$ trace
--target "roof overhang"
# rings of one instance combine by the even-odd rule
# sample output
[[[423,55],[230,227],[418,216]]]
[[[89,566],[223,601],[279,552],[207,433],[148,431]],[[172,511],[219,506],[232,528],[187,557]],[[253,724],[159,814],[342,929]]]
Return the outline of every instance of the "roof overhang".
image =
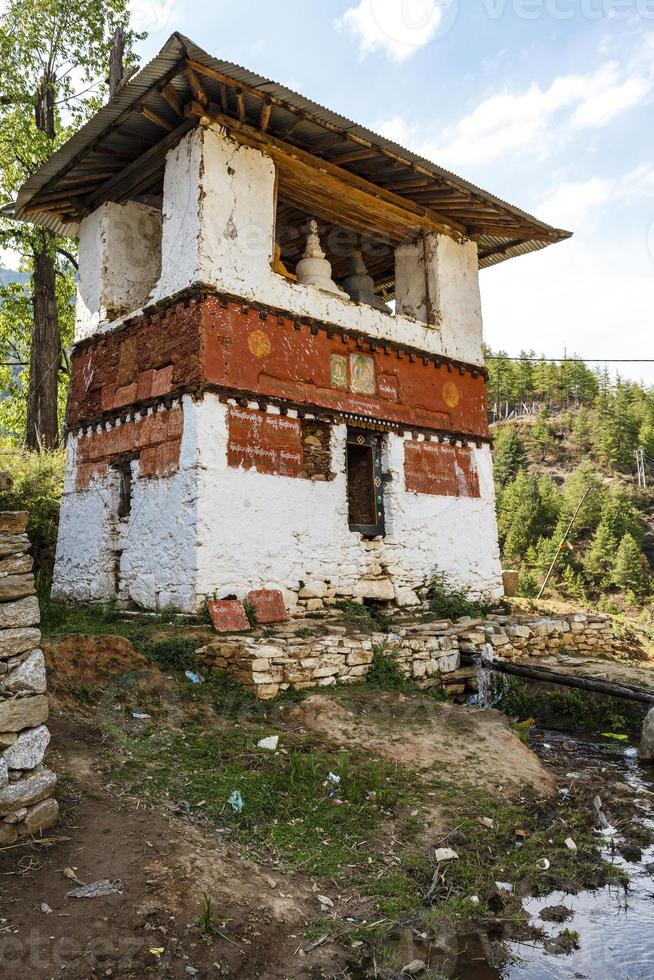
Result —
[[[124,201],[160,193],[166,152],[201,121],[213,120],[227,127],[235,138],[255,145],[274,156],[282,175],[280,194],[290,213],[303,207],[303,192],[296,179],[284,179],[285,172],[297,174],[298,162],[377,201],[380,209],[387,204],[402,226],[401,211],[414,231],[438,229],[457,237],[475,239],[478,246],[481,269],[570,237],[570,233],[550,226],[429,161],[278,84],[228,62],[213,58],[180,33],[173,33],[156,57],[120,90],[117,95],[48,160],[21,188],[12,215],[42,225],[59,234],[76,235],[82,218],[106,201]],[[372,272],[378,283],[389,278],[383,264]]]

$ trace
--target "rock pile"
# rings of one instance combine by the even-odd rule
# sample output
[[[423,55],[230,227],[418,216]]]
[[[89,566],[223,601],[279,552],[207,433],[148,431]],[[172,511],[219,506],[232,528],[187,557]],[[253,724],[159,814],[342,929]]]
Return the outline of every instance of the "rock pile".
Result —
[[[48,710],[44,657],[40,648],[39,607],[35,592],[28,538],[26,534],[27,513],[18,512],[0,512],[0,845],[12,843],[21,835],[39,833],[53,826],[58,818],[58,804],[52,796],[56,783],[56,775],[42,764],[51,737],[46,726]]]

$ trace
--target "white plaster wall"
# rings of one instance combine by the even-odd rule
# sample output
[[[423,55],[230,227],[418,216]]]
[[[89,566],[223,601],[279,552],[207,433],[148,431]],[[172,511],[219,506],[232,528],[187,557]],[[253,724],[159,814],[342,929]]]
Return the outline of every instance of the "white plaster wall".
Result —
[[[390,435],[386,464],[393,477],[385,492],[387,533],[383,540],[367,541],[348,527],[345,469],[345,426],[332,427],[332,468],[337,478],[327,483],[258,473],[253,470],[227,467],[227,408],[211,395],[198,406],[198,441],[201,451],[197,507],[199,540],[197,589],[199,596],[245,595],[251,588],[282,588],[289,603],[300,582],[328,583],[337,595],[376,596],[373,578],[387,572],[398,592],[424,583],[436,566],[473,595],[500,596],[502,591],[494,507],[491,461],[489,448],[474,451],[483,499],[436,497],[405,492],[403,472],[404,446],[402,437]]]
[[[275,169],[272,160],[256,148],[243,146],[229,138],[221,126],[196,127],[167,156],[164,184],[162,276],[151,297],[154,301],[170,296],[196,282],[204,282],[220,289],[301,315],[308,315],[376,337],[401,342],[432,353],[443,354],[481,364],[481,326],[476,248],[472,241],[459,245],[445,236],[428,236],[434,256],[434,302],[444,304],[439,330],[411,316],[392,316],[325,291],[292,282],[272,272],[271,263],[274,233],[274,203]],[[421,289],[424,298],[424,269]],[[449,249],[440,239],[452,244]]]
[[[423,240],[400,246],[396,251],[396,264],[395,295],[397,312],[426,322],[430,319],[440,339],[442,353],[453,358],[476,363],[483,363],[482,343],[483,337],[477,243],[467,240],[459,243],[446,235],[428,234],[423,245]],[[427,310],[426,293],[428,285],[431,310]],[[425,277],[425,253],[427,258],[427,277]]]
[[[52,598],[62,601],[104,602],[112,598],[114,593],[115,567],[112,518],[117,502],[117,482],[114,474],[108,474],[104,480],[93,480],[85,490],[75,491],[76,455],[76,438],[69,434],[67,442],[67,455],[64,488],[61,504],[52,591]]]
[[[106,602],[116,597],[116,546],[123,545],[119,571],[121,599],[128,599],[145,609],[172,608],[194,613],[196,607],[197,477],[198,455],[196,409],[191,399],[184,398],[184,427],[178,472],[162,478],[134,479],[131,511],[127,521],[117,522],[118,484],[116,474],[111,471],[103,478],[94,480],[85,490],[75,490],[75,438],[69,436],[67,471],[62,501],[52,596],[62,600]]]
[[[93,334],[102,322],[136,310],[144,305],[161,272],[161,244],[162,214],[157,209],[132,201],[125,204],[105,203],[80,223],[78,292],[75,337],[76,341]]]

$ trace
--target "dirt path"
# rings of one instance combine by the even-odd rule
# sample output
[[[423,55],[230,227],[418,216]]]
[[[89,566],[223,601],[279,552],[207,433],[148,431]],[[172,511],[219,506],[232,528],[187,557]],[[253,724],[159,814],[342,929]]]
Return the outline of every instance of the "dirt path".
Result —
[[[97,782],[100,745],[97,734],[69,717],[53,717],[53,741],[57,748],[49,761],[60,773],[59,798],[62,804],[62,821],[55,831],[58,841],[52,847],[27,846],[0,853],[0,975],[15,980],[39,980],[52,977],[81,978],[108,976],[125,978],[211,976],[284,978],[331,977],[340,973],[335,964],[344,957],[319,948],[305,957],[302,952],[303,934],[319,909],[311,880],[300,875],[286,877],[240,858],[238,852],[171,813],[148,809],[130,797],[117,799]],[[75,884],[64,871],[71,868],[83,884],[104,878],[121,883],[121,893],[87,900],[66,897]],[[208,944],[197,927],[205,892],[211,896],[216,934]]]

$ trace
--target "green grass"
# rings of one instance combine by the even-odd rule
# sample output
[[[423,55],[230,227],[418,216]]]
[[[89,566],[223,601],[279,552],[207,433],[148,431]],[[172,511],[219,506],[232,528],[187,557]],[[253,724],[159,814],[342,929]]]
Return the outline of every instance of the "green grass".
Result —
[[[114,733],[123,748],[123,763],[113,767],[111,777],[158,801],[171,800],[187,803],[191,813],[223,828],[282,868],[340,878],[345,864],[367,870],[370,851],[360,846],[376,834],[387,817],[401,803],[407,806],[415,797],[415,775],[404,769],[369,757],[357,759],[345,752],[326,751],[310,740],[277,754],[256,748],[257,739],[270,733],[270,728],[246,731],[234,726],[215,735],[192,729],[176,732],[156,727],[141,734]],[[238,815],[227,803],[227,798],[237,789],[244,799],[244,810]],[[326,780],[330,771],[341,778],[337,787]],[[380,861],[373,850],[373,865]]]

